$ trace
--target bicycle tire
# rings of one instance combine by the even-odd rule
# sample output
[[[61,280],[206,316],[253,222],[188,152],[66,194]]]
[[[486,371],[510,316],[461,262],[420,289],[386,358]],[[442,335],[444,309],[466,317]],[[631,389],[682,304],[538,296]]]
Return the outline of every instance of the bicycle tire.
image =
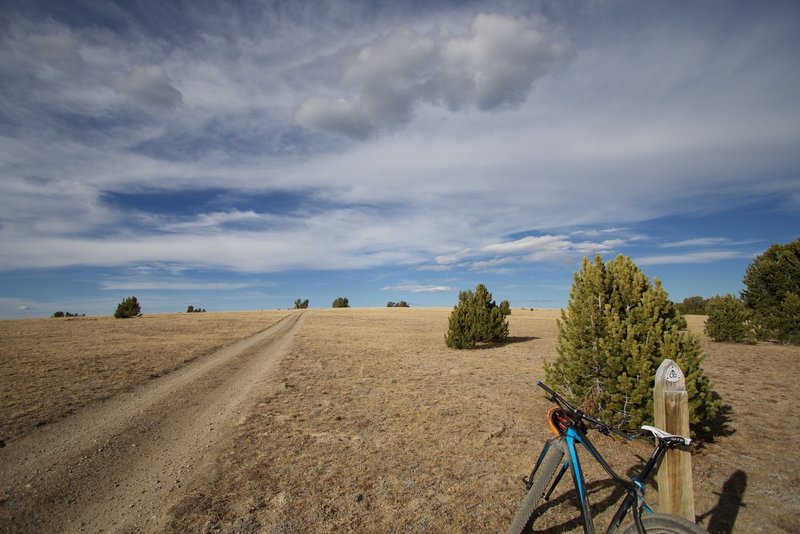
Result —
[[[525,499],[519,508],[509,529],[509,534],[522,534],[529,527],[538,503],[547,490],[556,473],[562,464],[564,453],[562,446],[561,438],[557,442],[553,443],[544,459],[535,473],[533,482],[531,488],[527,493]]]
[[[655,513],[642,516],[642,521],[646,534],[709,534],[707,530],[696,524],[684,518],[667,514]],[[637,534],[636,523],[632,522],[627,525],[622,534]]]

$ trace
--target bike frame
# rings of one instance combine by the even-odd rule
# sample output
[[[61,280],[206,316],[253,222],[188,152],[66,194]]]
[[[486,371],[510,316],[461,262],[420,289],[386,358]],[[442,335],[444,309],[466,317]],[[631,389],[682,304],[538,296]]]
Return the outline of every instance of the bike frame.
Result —
[[[641,518],[643,510],[652,513],[644,498],[644,484],[666,449],[666,444],[659,439],[650,458],[637,478],[629,479],[618,476],[588,438],[585,431],[577,425],[569,425],[563,435],[563,442],[554,437],[548,440],[534,467],[534,474],[551,446],[557,446],[564,449],[564,462],[558,474],[544,497],[547,501],[569,468],[578,496],[584,532],[588,534],[594,534],[595,530],[590,508],[585,481],[578,452],[578,445],[583,446],[617,484],[621,486],[627,491],[627,495],[616,512],[606,532],[612,534],[616,532],[629,510],[633,509],[633,518],[640,534],[645,533]]]

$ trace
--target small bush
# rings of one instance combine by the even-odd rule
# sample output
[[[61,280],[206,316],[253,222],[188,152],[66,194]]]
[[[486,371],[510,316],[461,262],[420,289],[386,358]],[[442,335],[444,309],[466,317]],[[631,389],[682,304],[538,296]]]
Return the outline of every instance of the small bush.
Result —
[[[743,301],[731,294],[723,296],[716,296],[709,299],[706,308],[708,317],[705,323],[705,333],[716,342],[727,341],[744,342],[753,340],[753,333],[750,321],[751,314]]]
[[[492,295],[483,284],[479,284],[474,292],[470,290],[459,292],[459,303],[454,307],[449,320],[449,328],[444,340],[448,347],[458,349],[473,348],[479,343],[503,342],[508,336],[509,328],[506,316],[510,315],[510,305],[508,301],[502,301],[499,307],[492,299]]]
[[[309,305],[309,300],[307,299],[302,300],[298,298],[294,302],[294,309],[307,309]]]
[[[349,302],[347,298],[345,297],[337,297],[333,302],[332,307],[335,308],[349,308]]]
[[[141,316],[141,308],[135,296],[124,299],[118,306],[114,315],[115,318],[129,318]]]

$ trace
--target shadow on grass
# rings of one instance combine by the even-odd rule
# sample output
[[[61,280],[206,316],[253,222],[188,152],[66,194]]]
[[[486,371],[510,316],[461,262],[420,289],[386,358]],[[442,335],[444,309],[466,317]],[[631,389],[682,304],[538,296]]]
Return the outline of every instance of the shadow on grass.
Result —
[[[747,474],[741,470],[737,470],[724,482],[721,492],[717,494],[719,497],[717,504],[707,512],[697,517],[698,522],[708,517],[709,521],[707,529],[711,534],[726,534],[732,532],[740,509],[745,506],[743,502],[743,498],[747,484]]]
[[[731,405],[727,404],[722,404],[715,417],[709,424],[709,430],[706,432],[698,432],[697,437],[696,444],[698,448],[702,448],[703,444],[708,443],[714,443],[717,438],[731,436],[737,431],[731,426],[733,409]],[[715,390],[712,394],[712,399],[716,401],[721,401],[721,397]]]
[[[507,345],[526,342],[536,340],[541,338],[534,336],[510,336],[501,342],[493,342],[479,343],[473,348],[466,350],[489,350],[501,347]]]
[[[528,533],[555,534],[571,531],[575,529],[582,529],[582,520],[579,509],[577,491],[573,489],[539,505],[533,515],[524,532]],[[626,491],[611,479],[606,479],[585,484],[590,496],[590,507],[592,518],[597,516],[612,506],[616,507],[625,495]],[[537,520],[550,509],[558,506],[563,506],[570,512],[564,515],[570,518],[556,525],[543,528],[536,525]],[[613,486],[613,491],[601,501],[591,502],[591,494]]]

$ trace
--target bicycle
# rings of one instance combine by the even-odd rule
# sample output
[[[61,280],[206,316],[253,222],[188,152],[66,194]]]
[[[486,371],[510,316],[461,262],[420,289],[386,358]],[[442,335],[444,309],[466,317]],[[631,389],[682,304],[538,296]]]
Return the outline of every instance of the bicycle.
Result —
[[[691,445],[691,439],[670,434],[652,426],[642,426],[643,430],[651,432],[656,440],[656,446],[649,459],[637,477],[629,479],[619,476],[609,465],[587,437],[589,429],[594,429],[605,435],[615,434],[630,442],[634,437],[621,430],[596,419],[573,406],[561,396],[538,380],[537,385],[546,391],[550,401],[558,405],[551,408],[547,417],[548,424],[555,437],[547,440],[528,478],[523,478],[527,492],[526,498],[517,512],[509,530],[509,534],[528,532],[537,518],[535,514],[540,499],[548,500],[568,469],[571,473],[577,494],[583,529],[586,534],[593,534],[595,530],[590,508],[587,489],[577,451],[577,445],[582,445],[610,476],[614,484],[620,486],[627,494],[617,510],[607,530],[608,534],[615,534],[629,511],[634,518],[622,532],[626,534],[640,533],[708,534],[707,530],[681,517],[653,512],[644,500],[645,484],[667,449]]]

